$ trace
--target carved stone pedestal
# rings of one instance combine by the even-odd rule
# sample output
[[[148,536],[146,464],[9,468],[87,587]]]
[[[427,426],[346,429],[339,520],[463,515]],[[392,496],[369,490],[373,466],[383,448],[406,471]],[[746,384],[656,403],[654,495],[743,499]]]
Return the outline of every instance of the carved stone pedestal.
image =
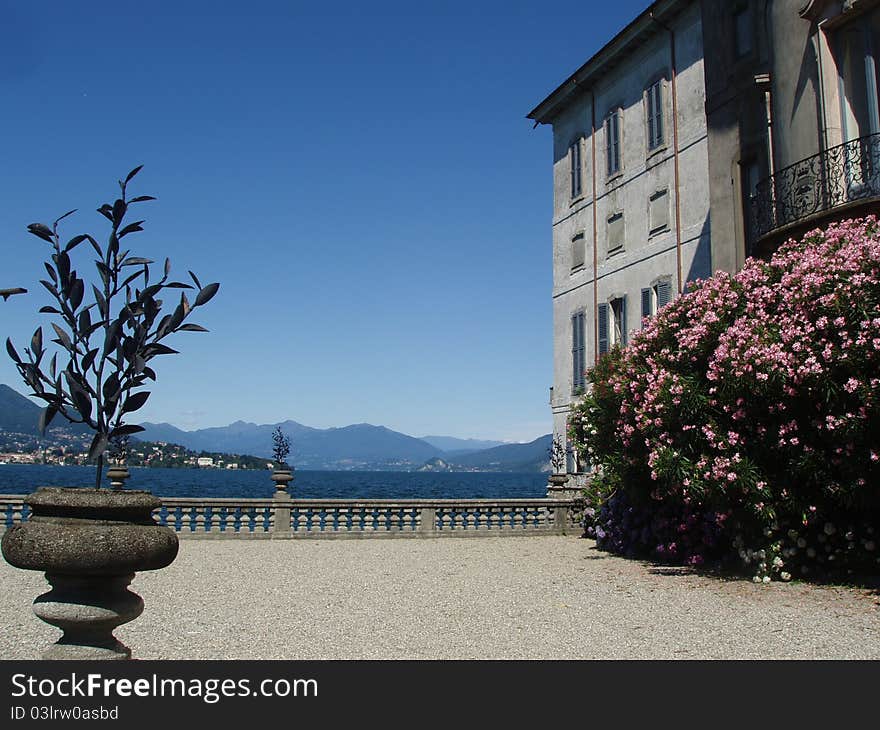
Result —
[[[35,600],[33,610],[38,617],[62,630],[64,635],[42,655],[46,659],[128,659],[132,652],[113,636],[113,629],[140,616],[144,608],[143,600],[127,588],[137,571],[160,569],[170,564],[178,553],[178,538],[174,531],[155,523],[150,512],[162,503],[149,492],[42,487],[25,499],[32,509],[30,520],[7,529],[2,538],[2,555],[12,565],[19,568],[44,571],[52,589]]]

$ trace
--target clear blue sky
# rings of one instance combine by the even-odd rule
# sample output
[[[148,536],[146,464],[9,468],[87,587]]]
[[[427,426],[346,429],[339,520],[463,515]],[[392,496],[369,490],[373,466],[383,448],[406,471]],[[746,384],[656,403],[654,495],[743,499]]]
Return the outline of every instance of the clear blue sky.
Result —
[[[116,178],[144,163],[134,192],[159,197],[143,207],[146,231],[129,239],[138,255],[171,259],[177,273],[192,269],[205,281],[221,281],[221,292],[196,318],[211,334],[180,334],[168,342],[183,354],[157,359],[158,384],[138,420],[167,421],[187,430],[245,420],[266,424],[290,418],[318,428],[368,421],[411,434],[529,440],[551,430],[548,389],[552,382],[551,281],[551,133],[545,126],[535,130],[524,115],[646,6],[647,0],[606,3],[425,2],[317,3],[252,0],[248,3],[0,0],[0,92],[3,101],[0,194],[0,287],[25,286],[31,293],[0,304],[0,333],[25,346],[38,322],[48,326],[49,318],[36,312],[48,299],[38,283],[48,246],[25,232],[26,225],[79,208],[62,233],[106,234],[106,223],[93,209],[116,196]],[[2,353],[0,382],[25,390],[10,360]]]

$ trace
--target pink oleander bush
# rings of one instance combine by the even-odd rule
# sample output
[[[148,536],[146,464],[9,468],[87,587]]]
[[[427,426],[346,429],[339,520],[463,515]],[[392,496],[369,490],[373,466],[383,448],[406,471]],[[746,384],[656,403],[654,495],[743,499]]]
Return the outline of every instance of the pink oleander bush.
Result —
[[[590,527],[602,547],[684,563],[724,563],[748,567],[758,581],[802,575],[878,572],[877,532],[880,523],[880,226],[874,216],[837,223],[784,244],[769,261],[750,259],[735,276],[721,272],[692,284],[685,293],[647,321],[625,349],[612,351],[588,374],[593,387],[571,414],[570,435],[579,453],[599,469],[590,491],[596,512]]]

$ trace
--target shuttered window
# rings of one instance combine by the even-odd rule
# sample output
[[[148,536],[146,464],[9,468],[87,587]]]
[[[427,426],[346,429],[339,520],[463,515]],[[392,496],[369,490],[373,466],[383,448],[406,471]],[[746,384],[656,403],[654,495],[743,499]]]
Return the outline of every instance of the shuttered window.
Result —
[[[641,290],[641,313],[644,327],[644,319],[655,315],[660,309],[671,301],[672,297],[672,292],[671,279],[663,279],[650,288],[645,288]]]
[[[665,280],[660,282],[656,286],[656,307],[657,311],[670,302],[672,297],[671,280]]]
[[[641,291],[641,316],[643,320],[653,315],[653,293],[651,288],[643,288]]]
[[[605,124],[606,140],[607,172],[608,178],[620,172],[621,166],[621,159],[620,154],[621,150],[620,137],[620,110],[615,110],[609,114]]]
[[[609,306],[605,303],[600,303],[598,306],[597,318],[598,316],[598,336],[597,351],[599,355],[603,355],[609,351]]]
[[[627,343],[626,316],[626,296],[624,296],[610,301],[611,313],[611,345],[619,344],[621,347],[625,347]]]
[[[572,237],[571,248],[571,269],[575,270],[583,267],[585,262],[585,236],[583,232],[581,232]]]
[[[624,216],[621,211],[610,216],[607,220],[607,252],[611,253],[623,248],[625,237]]]
[[[663,79],[656,82],[647,89],[646,98],[648,148],[650,152],[664,144],[665,134],[663,116]]]
[[[654,192],[649,199],[649,235],[655,235],[669,229],[669,201],[668,188]]]
[[[582,193],[582,175],[581,152],[581,142],[580,139],[572,144],[569,149],[570,171],[570,194],[572,199],[580,197]]]
[[[573,372],[572,387],[574,391],[585,388],[586,353],[585,342],[585,313],[581,311],[572,315],[572,358]]]

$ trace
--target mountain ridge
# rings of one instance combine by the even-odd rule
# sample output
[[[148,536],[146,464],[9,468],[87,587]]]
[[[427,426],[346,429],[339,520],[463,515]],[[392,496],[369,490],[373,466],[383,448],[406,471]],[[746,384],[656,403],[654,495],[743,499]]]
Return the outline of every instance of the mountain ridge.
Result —
[[[187,431],[167,422],[143,422],[144,431],[135,435],[138,440],[176,444],[195,451],[246,454],[269,459],[272,454],[272,432],[279,426],[291,440],[290,462],[300,468],[353,470],[357,469],[414,470],[439,457],[453,469],[510,471],[519,465],[529,471],[540,471],[546,458],[535,444],[547,435],[527,444],[512,444],[495,441],[438,436],[419,438],[395,431],[385,426],[361,423],[322,429],[307,426],[291,419],[269,424],[257,424],[239,419],[227,425]],[[0,384],[0,430],[38,436],[37,423],[41,407],[8,386]],[[58,419],[53,425],[62,433],[81,433],[85,430]],[[424,438],[459,448],[446,450]],[[480,447],[486,444],[497,444],[487,449]]]

